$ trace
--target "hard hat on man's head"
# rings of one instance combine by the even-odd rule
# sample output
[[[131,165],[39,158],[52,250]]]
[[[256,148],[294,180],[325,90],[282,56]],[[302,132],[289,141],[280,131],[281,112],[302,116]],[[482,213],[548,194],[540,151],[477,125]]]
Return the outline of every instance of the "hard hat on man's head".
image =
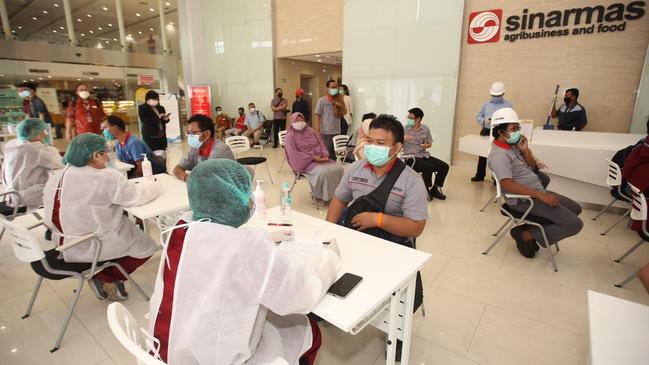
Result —
[[[495,96],[500,96],[504,94],[505,92],[505,87],[504,83],[500,82],[494,82],[491,87],[490,90],[490,95]]]
[[[504,124],[515,123],[521,123],[517,113],[511,108],[501,108],[494,112],[491,118],[491,126],[494,127],[498,125]]]
[[[303,89],[299,88],[296,91],[296,96],[301,96],[303,95],[305,91]]]

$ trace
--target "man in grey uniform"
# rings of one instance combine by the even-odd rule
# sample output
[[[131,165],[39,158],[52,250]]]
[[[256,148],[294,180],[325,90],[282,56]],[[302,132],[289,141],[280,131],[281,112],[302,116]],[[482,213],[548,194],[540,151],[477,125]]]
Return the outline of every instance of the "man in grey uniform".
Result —
[[[510,108],[504,108],[494,112],[491,123],[494,140],[488,160],[488,165],[500,182],[503,193],[509,194],[526,195],[532,197],[534,203],[530,214],[553,222],[543,226],[549,243],[554,244],[565,238],[575,235],[581,231],[583,223],[578,216],[581,212],[581,208],[578,203],[564,196],[545,190],[540,178],[535,171],[538,167],[526,138],[520,132],[519,118],[516,112]],[[521,225],[513,228],[510,233],[517,243],[517,248],[524,257],[533,258],[540,245],[544,245],[542,233],[536,226]],[[526,212],[530,205],[529,201],[521,199],[507,199],[506,203],[510,209],[520,213]]]
[[[174,176],[181,180],[186,181],[188,175],[185,171],[190,171],[200,162],[210,159],[225,158],[233,160],[235,159],[233,154],[229,147],[222,141],[214,138],[214,125],[209,117],[201,114],[195,114],[188,121],[187,134],[188,142],[190,149],[186,156],[183,157],[173,169]]]
[[[333,137],[341,133],[341,117],[346,114],[346,109],[341,97],[337,97],[338,91],[337,81],[333,80],[328,80],[325,85],[326,94],[319,99],[315,107],[313,128],[322,135],[324,143],[329,153],[329,159],[336,159],[335,147],[333,143]]]

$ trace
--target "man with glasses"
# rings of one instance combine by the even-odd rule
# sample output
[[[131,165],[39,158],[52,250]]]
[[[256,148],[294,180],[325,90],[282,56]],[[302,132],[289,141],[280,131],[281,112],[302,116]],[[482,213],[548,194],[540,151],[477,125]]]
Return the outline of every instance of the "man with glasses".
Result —
[[[225,158],[233,160],[235,159],[233,154],[229,147],[222,141],[214,138],[214,125],[208,116],[200,114],[195,114],[188,120],[187,135],[187,139],[190,149],[186,156],[180,160],[173,170],[173,174],[179,179],[185,181],[189,177],[186,171],[190,171],[199,163],[206,160],[211,159]]]
[[[511,108],[503,108],[495,111],[491,119],[492,133],[494,140],[488,159],[488,165],[499,180],[503,193],[532,196],[534,204],[529,214],[553,222],[544,226],[548,242],[554,244],[565,238],[575,235],[581,231],[583,223],[578,216],[581,212],[581,208],[578,203],[564,196],[546,190],[541,179],[537,173],[539,166],[529,146],[526,137],[521,134],[518,114]],[[516,242],[519,251],[525,258],[533,258],[540,245],[545,245],[542,233],[537,227],[523,225],[512,228],[510,233]],[[523,199],[507,199],[506,203],[509,208],[522,214],[530,208],[530,201]]]

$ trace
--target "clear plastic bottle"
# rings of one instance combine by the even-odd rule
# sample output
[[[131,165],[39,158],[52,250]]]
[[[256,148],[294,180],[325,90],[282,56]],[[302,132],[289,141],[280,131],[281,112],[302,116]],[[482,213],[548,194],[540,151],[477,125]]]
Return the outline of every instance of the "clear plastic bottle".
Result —
[[[292,197],[291,199],[289,184],[287,183],[283,183],[281,189],[280,208],[281,206],[281,218],[282,222],[291,222],[291,209]]]
[[[257,180],[257,184],[256,189],[253,194],[256,206],[255,214],[255,218],[264,219],[266,215],[265,209],[265,194],[262,189],[261,184],[264,180]]]

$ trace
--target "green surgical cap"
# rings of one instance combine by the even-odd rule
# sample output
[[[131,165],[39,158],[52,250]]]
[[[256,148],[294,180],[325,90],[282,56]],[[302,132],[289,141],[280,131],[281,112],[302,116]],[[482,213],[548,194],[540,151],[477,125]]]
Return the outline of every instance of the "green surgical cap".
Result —
[[[74,138],[70,143],[64,155],[64,163],[79,167],[85,166],[92,157],[94,153],[106,151],[107,143],[105,139],[97,134],[89,133],[84,133]]]
[[[194,221],[207,218],[214,222],[234,227],[238,227],[245,223],[250,217],[250,209],[249,205],[252,193],[251,177],[247,170],[240,164],[235,161],[227,159],[214,159],[199,163],[192,171],[188,180],[187,187],[190,207],[193,212]]]
[[[27,118],[18,124],[16,128],[16,135],[18,140],[24,141],[28,141],[38,136],[42,131],[47,129],[47,125],[41,119],[35,118]]]

